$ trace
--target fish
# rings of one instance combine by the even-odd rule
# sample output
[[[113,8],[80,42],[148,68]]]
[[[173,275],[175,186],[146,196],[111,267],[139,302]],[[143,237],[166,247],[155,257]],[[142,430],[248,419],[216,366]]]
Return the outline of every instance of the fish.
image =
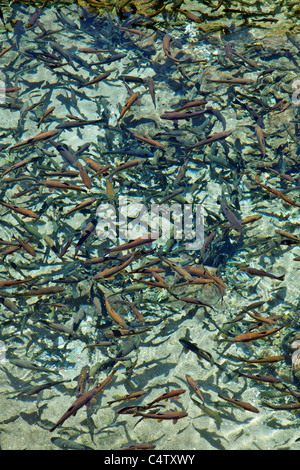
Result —
[[[108,402],[106,403],[109,405],[122,401],[128,401],[130,400],[139,398],[143,396],[148,392],[144,390],[140,390],[142,391],[138,391],[132,392],[121,397],[115,398],[115,399]]]
[[[8,360],[11,364],[16,366],[20,368],[23,368],[35,371],[42,372],[52,373],[57,375],[61,374],[57,371],[52,369],[37,365],[33,362],[28,359],[16,359],[12,358]]]
[[[218,201],[220,204],[223,212],[231,226],[231,227],[235,229],[236,231],[241,233],[243,230],[243,226],[242,228],[241,220],[240,222],[229,208],[225,202],[224,202],[219,196]]]
[[[128,99],[126,103],[122,109],[118,118],[117,119],[118,122],[123,118],[125,114],[130,108],[140,97],[140,92],[134,92]]]
[[[285,403],[281,404],[274,404],[267,402],[263,402],[263,405],[275,410],[285,410],[289,411],[296,410],[300,409],[300,401],[296,401],[296,402]]]
[[[188,384],[200,399],[203,403],[204,405],[204,399],[202,394],[197,384],[193,378],[190,375],[186,374],[185,376],[187,384]]]
[[[113,277],[113,276],[121,271],[123,271],[126,267],[130,265],[135,257],[136,253],[134,252],[125,257],[126,258],[123,263],[122,263],[117,266],[111,268],[107,268],[103,270],[99,273],[93,276],[93,280],[105,279]]]
[[[203,146],[211,143],[216,141],[223,140],[230,136],[232,133],[232,131],[223,131],[225,132],[221,132],[213,134],[211,136],[204,139],[193,145],[185,147],[188,149],[186,150],[192,150],[197,148],[201,148]]]
[[[259,410],[251,404],[240,400],[227,397],[223,396],[222,394],[218,393],[218,397],[235,405],[243,409],[244,410],[256,413],[259,413]]]
[[[45,141],[51,138],[59,135],[61,131],[57,129],[53,129],[53,130],[48,131],[38,134],[37,135],[25,140],[26,141],[19,142],[11,146],[8,151],[10,152],[25,146],[35,144],[36,142]]]
[[[55,108],[55,106],[51,106],[50,108],[45,111],[39,119],[37,126],[39,128],[45,118],[53,112]]]
[[[139,237],[136,239],[129,242],[124,242],[126,243],[111,248],[105,249],[106,254],[114,253],[115,252],[126,251],[148,243],[151,243],[157,239],[155,238],[151,238],[151,235],[147,235],[145,236]]]
[[[104,80],[110,76],[111,72],[106,72],[104,73],[99,75],[90,80],[79,85],[78,84],[78,88],[80,88],[88,86],[93,84],[98,83],[103,80]]]
[[[119,369],[115,368],[101,383],[99,383],[92,389],[83,393],[83,394],[79,396],[58,421],[55,425],[50,428],[49,431],[52,432],[58,427],[62,425],[70,416],[75,416],[78,410],[84,406],[84,405],[89,406],[92,399],[96,397],[106,386],[111,380],[117,371]]]
[[[251,380],[255,380],[259,382],[278,383],[282,383],[282,380],[281,380],[277,378],[272,375],[262,375],[256,374],[256,375],[241,373],[243,372],[238,372],[238,376],[253,379]]]
[[[156,108],[156,99],[155,92],[154,81],[152,77],[148,77],[145,82],[146,82],[147,85],[151,96],[154,107]]]
[[[205,77],[205,81],[206,80],[210,82],[223,83],[230,84],[245,85],[249,85],[254,83],[254,80],[241,77],[221,78],[220,79],[214,78],[216,79]]]
[[[76,204],[73,208],[66,212],[67,213],[62,214],[62,217],[67,217],[73,213],[77,211],[80,211],[85,208],[89,207],[96,202],[96,198],[92,197],[94,198],[89,198],[85,200],[80,203]]]
[[[16,297],[30,297],[46,295],[50,295],[59,293],[64,291],[65,290],[63,287],[59,286],[52,286],[48,287],[40,288],[35,288],[29,291],[26,291],[18,293],[14,293],[15,298]]]
[[[82,232],[78,241],[75,248],[75,254],[76,256],[78,252],[81,247],[86,241],[91,234],[92,234],[95,229],[97,225],[97,219],[92,219],[85,227],[82,231]]]
[[[85,391],[87,382],[89,378],[90,366],[88,365],[84,366],[83,366],[78,377],[77,382],[77,391],[76,398],[79,398]]]
[[[3,288],[10,287],[24,283],[32,282],[37,276],[35,277],[24,279],[9,279],[1,281],[0,282],[0,286],[1,290]]]
[[[139,335],[149,330],[149,327],[145,327],[143,328],[138,328],[140,329],[134,328],[123,328],[109,329],[104,332],[105,336],[110,337],[114,337],[118,338],[124,336]]]
[[[93,125],[95,125],[99,123],[105,123],[105,120],[102,118],[98,119],[90,120],[77,120],[79,119],[67,121],[62,122],[56,126],[55,130],[58,130],[59,134],[63,129],[67,129],[67,130],[75,128],[82,128],[86,126]]]
[[[158,421],[167,420],[172,420],[174,424],[176,424],[178,420],[188,416],[188,415],[189,414],[184,411],[169,411],[161,413],[153,413],[149,412],[147,413],[139,411],[138,411],[133,415],[135,416],[139,416],[145,419],[157,419]]]
[[[278,356],[267,356],[254,359],[248,359],[240,357],[238,358],[242,361],[251,364],[258,364],[273,363],[277,362],[282,361],[285,359],[285,356],[281,355],[276,355]]]
[[[166,34],[163,39],[163,50],[164,52],[167,57],[168,58],[178,63],[187,62],[188,59],[184,58],[183,59],[179,59],[175,57],[171,54],[170,47],[170,45],[172,37],[168,34]]]
[[[72,190],[83,192],[86,192],[86,189],[70,183],[64,183],[58,180],[44,180],[46,181],[41,181],[38,183],[40,186],[44,186],[51,189],[55,189],[67,191]]]
[[[35,219],[39,219],[40,216],[36,213],[30,209],[20,207],[6,202],[0,199],[0,205],[1,205],[13,211],[23,215],[23,216]]]
[[[264,323],[267,324],[275,325],[280,316],[264,317],[258,316],[246,310],[248,309],[243,309],[247,314],[257,321],[264,324]]]
[[[161,120],[162,119],[171,120],[175,121],[183,119],[191,119],[199,116],[203,114],[209,110],[205,109],[204,110],[191,112],[174,112],[176,111],[170,112],[166,112],[160,115]]]
[[[210,363],[211,365],[215,364],[211,354],[208,352],[200,348],[194,343],[193,343],[185,338],[180,338],[179,341],[185,349],[185,350],[189,350],[195,354],[201,359],[203,359]]]
[[[275,328],[267,330],[263,330],[254,332],[250,332],[239,335],[237,335],[231,340],[234,342],[247,342],[251,344],[253,340],[254,340],[266,337],[276,333],[285,327],[287,325],[282,325],[282,326]]]
[[[300,207],[300,204],[291,199],[286,196],[280,191],[267,185],[265,185],[257,181],[255,183],[262,187],[276,196],[281,198],[282,199],[287,203],[291,205],[296,207]]]
[[[136,443],[129,446],[121,448],[120,450],[151,450],[156,448],[157,447],[153,444],[149,443]]]
[[[107,300],[108,299],[105,299],[105,303],[107,311],[107,312],[113,321],[122,328],[127,329],[128,327],[127,323],[125,321],[111,306]]]
[[[60,144],[54,143],[56,142],[52,140],[54,139],[50,139],[50,143],[55,147],[63,158],[74,167],[78,169],[79,172],[83,182],[88,189],[91,189],[92,185],[91,181],[87,173],[78,160],[75,155],[70,152],[67,146]]]
[[[167,399],[173,398],[178,399],[179,396],[186,392],[186,390],[184,389],[180,389],[176,390],[172,390],[161,395],[146,405],[146,408],[148,408],[152,407],[157,403],[164,400],[167,401],[169,400]]]
[[[242,63],[241,61],[235,58],[232,52],[231,44],[229,43],[227,43],[224,48],[226,55],[232,62],[236,64],[241,65]]]
[[[106,178],[111,180],[114,175],[126,169],[138,166],[147,161],[146,159],[133,159],[135,160],[128,161],[125,163],[116,168],[107,175]]]
[[[94,450],[93,448],[84,444],[79,443],[71,439],[66,439],[59,437],[54,437],[50,439],[51,443],[60,448],[66,450]]]
[[[52,381],[41,384],[29,389],[30,390],[25,390],[20,392],[15,396],[24,395],[31,396],[39,393],[44,390],[52,388],[52,387],[63,383],[70,382],[70,380],[60,380],[58,381]]]
[[[255,126],[255,133],[259,144],[261,149],[263,158],[266,156],[266,152],[265,139],[264,134],[261,127],[257,124]]]
[[[165,145],[151,138],[139,135],[133,132],[131,132],[131,135],[136,139],[143,142],[147,143],[152,146],[155,147],[159,148],[163,150],[165,149]]]
[[[175,272],[188,281],[193,281],[193,277],[192,276],[189,272],[182,267],[171,261],[159,255],[159,258],[164,262],[170,266]]]
[[[246,273],[251,276],[269,277],[269,278],[282,281],[284,280],[285,275],[277,276],[267,272],[263,270],[250,267],[241,267],[238,269]]]

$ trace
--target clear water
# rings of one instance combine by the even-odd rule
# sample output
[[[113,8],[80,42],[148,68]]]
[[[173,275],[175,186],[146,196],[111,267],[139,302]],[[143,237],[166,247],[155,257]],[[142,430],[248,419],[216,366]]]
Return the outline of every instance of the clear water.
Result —
[[[228,12],[230,24],[225,19],[224,7],[209,16],[209,7],[204,7],[200,26],[178,12],[177,22],[166,12],[150,20],[125,15],[122,19],[112,13],[98,15],[83,7],[47,8],[31,27],[30,22],[35,8],[14,4],[5,14],[6,24],[1,33],[0,79],[6,91],[1,93],[0,124],[1,201],[34,211],[39,218],[25,217],[13,208],[1,204],[1,293],[0,443],[2,449],[58,449],[62,444],[70,448],[76,444],[99,450],[117,450],[136,443],[152,443],[157,450],[256,449],[299,449],[299,411],[273,410],[266,405],[298,402],[284,387],[237,376],[239,372],[274,376],[299,394],[297,364],[291,364],[291,343],[298,333],[298,242],[276,230],[299,236],[299,208],[281,195],[299,204],[298,163],[298,86],[300,38],[264,29],[269,20],[245,25],[238,14]],[[93,279],[101,270],[122,264],[127,250],[110,258],[105,250],[126,241],[120,235],[121,197],[127,197],[129,228],[146,227],[154,204],[178,205],[180,209],[202,207],[204,241],[215,230],[216,235],[203,254],[201,247],[189,248],[187,231],[181,240],[171,231],[169,236],[138,247],[133,262],[110,278]],[[88,407],[84,406],[51,433],[51,429],[76,399],[77,376],[87,364],[94,373],[85,390],[91,390],[118,367],[116,375]],[[176,422],[116,413],[123,406],[146,405],[167,391],[185,389],[177,400],[161,401],[155,412],[185,411],[188,415]],[[250,318],[242,309],[259,300],[262,304],[250,312],[261,317],[279,316],[275,326],[286,325],[281,331],[250,343],[232,341],[237,334],[275,328]],[[135,335],[114,337],[112,347],[84,347],[108,339],[107,331],[118,327],[103,304],[104,296]],[[205,266],[206,278],[217,276],[211,284],[190,285],[191,275],[181,274],[161,259],[159,255],[185,268]],[[107,214],[110,235],[104,226],[82,240],[82,231],[106,206],[116,215],[116,226]],[[180,112],[209,111],[188,119],[165,119],[160,116],[199,98],[208,102]],[[239,221],[255,214],[256,221],[243,225],[242,234],[233,228],[217,200],[221,196]],[[86,172],[91,184],[88,188],[76,163],[66,160],[57,144],[65,145]],[[249,412],[220,398],[218,394],[252,404],[260,413]],[[240,360],[283,355],[281,362],[250,365]],[[139,389],[148,391],[140,400],[107,403]],[[248,275],[239,269],[244,266],[260,269],[284,279]],[[186,336],[203,351],[201,357],[184,349],[179,340]],[[149,273],[130,273],[148,264],[160,268],[163,281]],[[186,382],[186,373],[196,381],[204,399],[204,406]],[[60,292],[33,296],[32,290],[56,286],[65,288]],[[231,131],[227,136],[194,148],[190,147],[217,133]],[[65,380],[34,395],[27,394],[36,385]],[[128,98],[138,91],[140,95],[120,120],[120,113]],[[10,360],[25,360],[47,371],[18,367]],[[38,134],[58,129],[62,132],[49,139],[32,141]],[[76,185],[76,189],[49,187],[48,180]],[[108,178],[104,177],[124,163],[143,159]],[[72,207],[93,197],[92,204],[68,214]],[[216,82],[227,78],[252,80],[246,84]],[[163,45],[166,33],[172,35],[168,58]],[[264,134],[266,151],[254,132],[257,125]],[[111,75],[93,84],[79,86],[106,72]],[[88,158],[100,167],[111,166],[98,176]],[[88,265],[85,260],[105,256],[101,264]],[[16,243],[17,250],[6,255],[7,241]],[[8,287],[3,281],[30,279],[26,282]],[[209,306],[181,301],[180,297],[193,298]],[[159,229],[175,226],[166,216]],[[151,96],[148,77],[153,79],[156,100]],[[136,318],[132,303],[144,317],[144,323]],[[14,237],[32,246],[34,253],[27,250]],[[276,196],[256,181],[281,192]],[[234,61],[223,48],[230,43]],[[60,251],[70,240],[70,246],[63,256]],[[241,313],[245,314],[239,321],[228,323]],[[89,144],[82,153],[77,150],[85,144]],[[173,286],[187,280],[183,288]],[[215,283],[222,278],[225,288]],[[94,48],[102,51],[87,51],[82,48]],[[154,139],[151,144],[139,137]],[[60,332],[57,325],[70,329]],[[87,120],[101,120],[88,125]]]

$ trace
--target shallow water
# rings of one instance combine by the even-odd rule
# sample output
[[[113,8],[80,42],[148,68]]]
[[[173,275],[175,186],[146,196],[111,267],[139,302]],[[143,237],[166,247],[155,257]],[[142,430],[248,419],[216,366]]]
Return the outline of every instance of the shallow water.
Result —
[[[299,241],[291,237],[299,235],[298,128],[297,78],[299,73],[300,37],[270,34],[262,28],[241,25],[239,18],[227,30],[210,28],[203,15],[204,30],[181,13],[176,22],[166,13],[152,19],[98,15],[78,6],[46,9],[33,26],[27,27],[36,9],[13,4],[1,33],[2,51],[11,46],[0,58],[3,86],[19,88],[2,94],[0,128],[1,202],[32,210],[38,217],[26,217],[1,203],[1,292],[0,443],[2,449],[55,449],[80,445],[99,450],[116,450],[138,443],[152,443],[157,450],[212,450],[299,449],[299,411],[269,409],[268,404],[299,403],[282,384],[299,394],[298,366],[291,363],[291,344],[299,329],[298,285]],[[108,254],[106,250],[146,233],[132,229],[148,229],[152,208],[176,205],[178,219],[165,217],[159,226],[160,232],[171,228],[169,235],[137,247],[131,264],[110,277],[93,279],[101,270],[122,264],[128,251]],[[53,431],[49,431],[76,400],[78,375],[87,364],[91,373],[85,384],[86,392],[100,383],[116,368],[115,376],[88,407],[84,406]],[[122,407],[148,404],[167,391],[185,389],[184,393],[144,412],[186,411],[187,415],[175,422],[117,413]],[[179,112],[207,111],[202,115],[174,120],[160,116],[199,98],[207,102]],[[235,335],[283,326],[280,331],[252,342],[235,342]],[[181,240],[172,230],[185,210],[192,209],[193,230],[185,224]],[[176,267],[205,269],[201,277],[214,282],[192,286],[189,272],[176,272]],[[105,297],[133,334],[122,337],[105,304]],[[238,372],[272,376],[283,381],[278,385],[238,376]],[[241,310],[260,300],[261,304],[250,312],[260,317],[279,316],[273,324],[265,324]],[[108,404],[112,399],[140,390],[148,391],[141,399]],[[250,365],[240,360],[283,355],[280,362]],[[226,401],[217,394],[249,403],[260,412],[252,413]],[[249,275],[239,268],[249,266],[284,279]],[[184,350],[180,339],[186,337],[201,349],[203,355]],[[204,405],[186,382],[186,373],[196,381],[203,397]],[[120,113],[128,98],[138,91],[140,96],[120,119]],[[9,361],[26,359],[45,370],[32,370]],[[34,386],[61,380],[67,381],[30,395]],[[61,292],[34,294],[33,289],[62,286]],[[32,142],[39,133],[60,129],[60,134]],[[131,272],[146,266],[160,268],[160,278],[149,272]],[[127,209],[128,236],[122,237],[121,217]],[[120,165],[140,158],[139,162],[107,178]],[[190,148],[210,136],[230,131],[212,142]],[[215,231],[215,237],[203,252],[201,241]],[[83,85],[107,71],[111,75],[95,84]],[[63,143],[74,157],[70,164],[63,155],[65,149],[56,145]],[[110,347],[84,347],[105,340],[114,342]],[[221,196],[231,210],[227,218],[218,201]],[[204,226],[196,224],[195,213],[201,206]],[[245,84],[215,81],[229,78],[250,80]],[[100,217],[87,237],[82,239],[83,230]],[[2,281],[27,279],[25,283],[9,286]],[[90,198],[94,198],[87,207],[69,211]],[[57,181],[77,185],[72,189],[58,187]],[[89,265],[86,260],[104,256],[101,263]],[[171,35],[170,49],[163,47],[166,33]],[[242,233],[233,228],[235,219],[242,221]],[[17,250],[7,255],[8,240]],[[265,144],[258,142],[259,131],[264,134]],[[232,51],[226,54],[223,47],[230,42]],[[136,317],[134,307],[143,315],[143,322]],[[159,256],[176,263],[175,269]],[[150,91],[153,77],[155,100]],[[81,50],[93,47],[102,52]],[[60,250],[71,242],[64,255]],[[113,328],[116,337],[107,336]],[[199,227],[199,241],[194,235]]]

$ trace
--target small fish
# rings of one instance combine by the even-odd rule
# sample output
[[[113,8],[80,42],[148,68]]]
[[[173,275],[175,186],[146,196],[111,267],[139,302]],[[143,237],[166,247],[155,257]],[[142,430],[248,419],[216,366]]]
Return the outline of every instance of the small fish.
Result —
[[[180,106],[173,110],[173,112],[178,112],[187,109],[195,107],[198,107],[207,104],[207,100],[203,99],[198,100],[190,101]]]
[[[261,149],[263,158],[266,156],[266,152],[265,139],[264,134],[262,128],[258,125],[256,123],[255,128],[255,133],[259,144]]]
[[[185,378],[187,383],[201,400],[203,403],[204,405],[204,399],[202,394],[200,390],[195,381],[190,375],[186,374]]]
[[[122,328],[110,329],[106,330],[104,334],[105,334],[106,337],[114,337],[118,338],[123,336],[127,336],[143,334],[145,332],[149,330],[149,327],[145,327],[143,328],[138,329],[128,328]]]
[[[244,309],[247,314],[257,321],[264,324],[264,323],[267,324],[275,325],[280,316],[264,317],[258,316],[246,310],[248,309]]]
[[[214,361],[211,354],[204,350],[200,348],[194,343],[193,343],[185,338],[180,338],[179,341],[185,349],[185,350],[189,350],[198,356],[198,357],[207,361],[212,365],[214,364]]]
[[[135,160],[128,161],[125,163],[116,168],[106,176],[107,180],[109,177],[110,181],[112,177],[116,174],[126,169],[138,166],[147,161],[146,159],[133,159]]]
[[[63,213],[62,217],[66,217],[77,211],[79,211],[83,209],[91,206],[96,200],[96,198],[90,198],[83,201],[75,206],[64,214]]]
[[[107,279],[112,277],[119,272],[124,270],[127,266],[131,264],[135,256],[135,252],[133,253],[132,253],[127,256],[126,257],[125,261],[117,266],[111,268],[107,268],[103,270],[99,273],[94,276],[93,280],[103,279]]]
[[[139,398],[143,396],[148,392],[146,391],[137,391],[130,393],[121,397],[115,398],[115,399],[108,402],[106,403],[109,405],[122,401],[126,401]]]
[[[79,398],[85,391],[87,382],[89,378],[90,367],[91,366],[87,365],[83,367],[82,368],[78,377],[77,384],[77,391],[76,398]]]
[[[267,406],[269,408],[276,410],[296,410],[300,409],[300,401],[296,401],[298,402],[285,403],[283,404],[272,404],[267,402],[263,402],[263,405]]]
[[[182,394],[186,392],[186,390],[184,389],[180,389],[176,390],[172,390],[163,394],[152,401],[148,404],[147,403],[146,408],[148,408],[152,407],[157,403],[163,400],[167,401],[168,399],[173,398],[178,399],[178,397]]]
[[[199,148],[203,146],[211,143],[217,141],[221,141],[225,139],[232,134],[232,131],[224,131],[226,132],[221,132],[213,134],[210,137],[206,138],[191,146],[187,146],[187,150],[191,150],[197,148]]]
[[[38,183],[39,185],[44,186],[51,189],[55,189],[67,191],[72,190],[83,192],[86,192],[86,189],[73,184],[68,183],[64,183],[58,180],[44,180],[46,181],[41,181]]]
[[[156,109],[156,99],[155,94],[154,81],[152,77],[148,77],[146,80],[146,83],[148,87],[152,100],[154,106]]]
[[[232,52],[231,44],[229,43],[227,43],[224,48],[226,55],[232,62],[236,64],[241,65],[242,63],[241,61],[235,58]]]
[[[52,137],[57,136],[62,131],[55,129],[53,130],[44,132],[39,134],[24,141],[16,143],[16,144],[9,148],[9,152],[21,147],[28,145],[34,144],[34,143],[42,141],[46,141]]]
[[[228,78],[224,78],[216,79],[218,78],[213,79],[211,78],[205,77],[205,81],[206,80],[210,82],[222,83],[233,84],[242,85],[253,84],[255,80],[240,77]]]
[[[85,392],[76,399],[74,403],[73,403],[59,420],[49,431],[52,432],[58,427],[65,422],[66,419],[73,415],[74,416],[76,415],[77,411],[85,405],[88,406],[93,398],[102,391],[104,387],[108,384],[118,369],[114,369],[104,381],[98,384],[94,388],[89,391]]]
[[[76,245],[75,250],[75,255],[77,255],[78,251],[95,229],[97,225],[97,219],[92,219],[86,226],[82,231],[81,235]]]
[[[9,279],[1,281],[0,282],[0,286],[1,290],[3,288],[10,287],[21,284],[22,283],[32,282],[35,278],[34,276],[33,278],[23,279],[18,279],[20,280],[14,279]]]
[[[72,335],[73,333],[73,329],[63,324],[61,324],[46,320],[39,320],[38,322],[40,323],[50,330],[57,331],[61,333],[63,333],[67,335]]]
[[[232,341],[237,342],[247,342],[251,344],[253,340],[254,340],[266,337],[276,333],[286,326],[286,325],[279,326],[281,327],[265,330],[254,332],[250,332],[235,336],[232,340]]]
[[[60,375],[60,373],[56,371],[45,367],[39,366],[27,359],[9,359],[9,362],[14,365],[18,367],[41,372],[54,373],[52,374]]]
[[[168,112],[164,113],[161,115],[160,116],[161,119],[171,120],[175,121],[183,119],[191,119],[199,116],[204,114],[204,113],[209,111],[205,109],[204,109],[205,110],[190,112],[178,112],[172,111],[174,112]]]
[[[257,374],[258,375],[247,374],[240,372],[238,372],[238,376],[239,376],[252,379],[253,380],[255,380],[259,382],[278,383],[282,383],[282,380],[279,379],[271,375],[266,376]]]
[[[82,128],[85,126],[91,125],[95,125],[102,122],[104,122],[106,121],[102,118],[98,119],[90,120],[77,120],[79,119],[69,121],[65,121],[61,123],[56,126],[56,129],[59,129],[59,132],[61,132],[60,129],[67,129],[78,128]]]
[[[262,357],[255,359],[247,359],[240,357],[239,357],[241,361],[251,364],[260,364],[273,363],[281,361],[285,359],[286,358],[282,355],[277,355],[279,356],[268,356]]]
[[[63,383],[70,382],[70,380],[61,380],[59,381],[52,381],[39,385],[36,386],[26,391],[20,392],[17,396],[21,395],[25,395],[30,396],[37,394],[44,390],[52,388],[52,387]]]
[[[257,184],[273,194],[282,199],[287,203],[293,206],[300,207],[300,204],[297,203],[283,194],[282,192],[269,186],[263,184],[257,181],[256,180],[256,184]]]
[[[117,120],[119,122],[134,103],[138,100],[140,96],[140,92],[134,92],[129,98],[126,103],[122,109],[120,114]]]
[[[36,296],[49,295],[59,293],[64,291],[65,290],[63,287],[59,286],[50,286],[52,287],[38,288],[33,289],[30,291],[26,291],[19,293],[15,293],[14,296],[20,297],[24,296],[25,297],[31,297]]]
[[[93,448],[84,444],[79,443],[71,439],[66,439],[59,437],[54,437],[50,439],[53,444],[62,449],[67,450],[94,450]]]
[[[263,270],[258,269],[249,267],[241,267],[238,269],[246,273],[251,276],[269,277],[269,278],[278,280],[283,281],[285,276],[286,275],[276,276]]]
[[[229,208],[225,202],[224,202],[219,196],[218,201],[220,204],[223,212],[231,226],[231,227],[235,229],[236,231],[241,233],[243,229],[241,222],[241,220],[240,222]]]
[[[55,106],[53,106],[51,107],[45,111],[41,117],[40,118],[38,122],[37,128],[38,127],[39,128],[43,121],[48,115],[52,113],[55,108]]]
[[[0,205],[1,205],[13,211],[21,214],[24,216],[36,219],[40,218],[39,217],[39,215],[31,210],[30,209],[26,209],[19,206],[14,205],[9,203],[7,203],[0,199]]]
[[[156,140],[155,140],[151,138],[135,134],[136,133],[131,132],[131,135],[136,139],[143,142],[147,143],[152,146],[155,147],[159,148],[163,150],[165,149],[165,145],[164,145]]]
[[[224,396],[219,393],[218,392],[218,397],[235,405],[247,411],[253,412],[255,413],[259,413],[259,410],[249,403],[236,399],[231,398],[227,397]]]
[[[87,173],[80,163],[77,158],[74,154],[70,152],[67,146],[61,144],[57,144],[51,139],[50,138],[50,143],[55,147],[63,158],[74,167],[79,171],[81,177],[83,182],[88,189],[91,189],[92,185],[91,181]]]
[[[157,239],[155,238],[151,238],[151,235],[146,235],[129,242],[125,242],[124,244],[111,248],[104,250],[107,252],[105,253],[121,252],[119,251],[129,250],[148,243],[151,243]]]
[[[110,305],[107,300],[108,299],[105,299],[105,303],[107,311],[112,320],[118,325],[122,328],[127,329],[128,327],[127,323],[125,321]]]
[[[149,443],[136,443],[136,444],[129,445],[131,446],[121,448],[120,450],[151,450],[156,448],[157,447],[153,444]]]
[[[107,78],[108,78],[111,73],[112,72],[106,72],[104,73],[99,75],[95,77],[87,82],[83,83],[79,85],[78,84],[78,88],[80,88],[94,84],[106,79]]]
[[[163,50],[166,56],[173,61],[178,63],[187,62],[187,60],[186,58],[180,59],[178,59],[171,54],[170,45],[172,37],[168,34],[166,34],[163,39]]]
[[[164,262],[170,266],[175,272],[188,281],[193,281],[193,278],[191,274],[186,270],[182,267],[171,261],[166,258],[163,258],[163,257],[159,255],[159,258]]]
[[[139,412],[139,411],[134,414],[134,416],[141,416],[142,418],[149,419],[157,419],[158,421],[167,420],[172,420],[175,425],[179,418],[180,419],[188,416],[188,413],[187,413],[183,411],[172,411],[160,413],[154,413],[148,412],[150,413]]]

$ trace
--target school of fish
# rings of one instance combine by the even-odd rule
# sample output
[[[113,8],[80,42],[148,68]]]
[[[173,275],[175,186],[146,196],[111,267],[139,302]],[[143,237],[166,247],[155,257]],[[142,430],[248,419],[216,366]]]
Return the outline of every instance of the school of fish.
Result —
[[[268,413],[268,423],[282,411],[298,424],[296,412],[300,407],[300,306],[297,296],[299,254],[299,107],[291,99],[300,69],[300,36],[256,39],[247,27],[234,30],[203,32],[200,27],[202,17],[184,9],[184,2],[174,2],[172,19],[161,10],[149,17],[133,13],[124,3],[116,15],[98,13],[83,6],[61,9],[44,4],[39,7],[12,4],[8,12],[0,9],[1,31],[0,62],[0,213],[1,217],[0,268],[1,371],[5,380],[0,395],[19,402],[25,410],[0,421],[1,426],[12,426],[19,418],[48,432],[46,448],[87,449],[105,448],[142,449],[187,449],[179,442],[186,429],[207,441],[209,448],[227,449],[227,437],[217,432],[223,422],[244,419],[239,413]],[[156,231],[121,238],[120,200],[147,208],[146,219],[136,212],[127,215],[127,224],[144,226],[151,207],[203,208],[203,245],[194,249],[171,229],[168,239],[161,237],[164,223],[176,224],[176,211],[170,219],[161,218]],[[225,7],[220,0],[210,10],[215,15]],[[152,439],[151,421],[162,434]],[[101,434],[116,434],[108,444]],[[25,412],[28,404],[36,404],[36,411]],[[214,422],[215,432],[207,430]],[[199,24],[196,37],[191,33]]]

